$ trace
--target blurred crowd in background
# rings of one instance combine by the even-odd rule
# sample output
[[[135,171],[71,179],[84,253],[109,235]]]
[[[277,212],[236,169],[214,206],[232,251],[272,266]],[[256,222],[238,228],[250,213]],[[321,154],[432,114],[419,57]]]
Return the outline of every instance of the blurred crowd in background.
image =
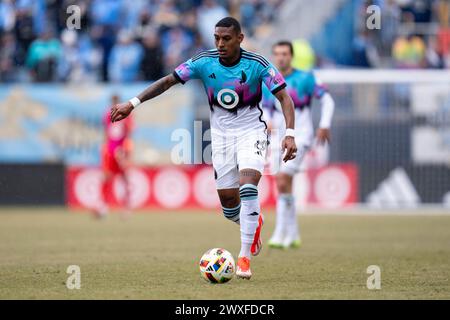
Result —
[[[449,25],[450,9],[450,0],[365,0],[356,13],[356,36],[354,40],[354,60],[356,65],[363,67],[373,67],[378,68],[382,67],[405,68],[450,68],[450,29]],[[378,5],[381,9],[381,30],[369,30],[366,26],[367,8],[372,5]]]
[[[107,0],[0,0],[0,82],[7,82],[50,82],[55,81],[78,82],[94,81],[125,82],[144,80],[149,81],[157,79],[200,50],[214,47],[212,31],[216,22],[227,15],[240,16],[246,34],[251,37],[262,27],[273,20],[278,7],[283,0]],[[67,20],[74,11],[67,13],[67,8],[72,5],[77,5],[81,10],[81,28],[75,31],[67,29]]]
[[[211,31],[218,20],[228,15],[232,15],[240,19],[247,37],[251,39],[260,36],[275,21],[282,2],[294,0],[96,0],[0,0],[0,82],[97,82],[102,81],[115,82],[152,81],[173,70],[175,66],[201,50],[215,47]],[[349,0],[358,4],[354,19],[355,28],[352,47],[351,66],[374,68],[450,68],[450,0]],[[381,30],[369,30],[366,26],[367,8],[374,4],[381,8]],[[81,28],[75,31],[67,29],[67,20],[74,11],[67,12],[67,8],[72,5],[79,6],[81,15]],[[325,41],[340,41],[330,36]],[[328,66],[334,66],[337,62],[329,61]],[[318,60],[321,67],[321,57],[319,52]]]

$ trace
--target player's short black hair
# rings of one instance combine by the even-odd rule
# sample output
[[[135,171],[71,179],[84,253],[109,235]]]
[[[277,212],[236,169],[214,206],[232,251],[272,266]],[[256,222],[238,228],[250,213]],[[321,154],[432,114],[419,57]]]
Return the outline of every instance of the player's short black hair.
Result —
[[[232,17],[225,17],[218,22],[215,27],[224,27],[226,28],[233,27],[236,32],[236,33],[240,34],[242,31],[241,25],[238,20]]]
[[[273,45],[273,48],[280,46],[285,46],[289,47],[290,51],[292,56],[294,56],[294,47],[291,41],[290,41],[283,40],[278,42]]]

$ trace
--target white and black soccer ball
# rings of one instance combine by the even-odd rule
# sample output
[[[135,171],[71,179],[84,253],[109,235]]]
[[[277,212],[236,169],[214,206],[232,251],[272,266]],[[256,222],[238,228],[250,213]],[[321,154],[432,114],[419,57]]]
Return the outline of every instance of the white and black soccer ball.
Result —
[[[233,257],[230,252],[224,249],[220,248],[215,248],[207,251],[202,257],[199,264],[201,274],[204,279],[209,282],[214,283],[225,283],[231,280],[235,273],[235,262]]]

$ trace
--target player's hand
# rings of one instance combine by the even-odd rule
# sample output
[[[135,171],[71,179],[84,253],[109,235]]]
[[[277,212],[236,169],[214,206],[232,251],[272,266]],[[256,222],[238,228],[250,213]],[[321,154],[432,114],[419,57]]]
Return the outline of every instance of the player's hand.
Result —
[[[330,143],[331,141],[331,134],[329,129],[321,128],[320,128],[317,130],[316,137],[319,145],[325,145],[325,143]]]
[[[113,105],[111,108],[111,122],[115,122],[120,121],[128,117],[134,108],[132,104],[129,102],[125,102],[127,103],[116,104],[118,105]]]
[[[286,136],[288,137],[285,137],[282,143],[282,148],[284,155],[283,161],[286,162],[292,160],[296,158],[297,148],[296,146],[294,137]]]

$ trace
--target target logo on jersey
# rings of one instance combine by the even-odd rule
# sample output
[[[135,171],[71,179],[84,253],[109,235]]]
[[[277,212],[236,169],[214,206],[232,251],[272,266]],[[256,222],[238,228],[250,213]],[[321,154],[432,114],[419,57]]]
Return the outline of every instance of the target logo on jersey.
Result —
[[[239,103],[239,96],[234,90],[230,89],[222,89],[218,94],[217,99],[218,103],[224,108],[228,110],[232,110],[232,109],[236,108]]]

